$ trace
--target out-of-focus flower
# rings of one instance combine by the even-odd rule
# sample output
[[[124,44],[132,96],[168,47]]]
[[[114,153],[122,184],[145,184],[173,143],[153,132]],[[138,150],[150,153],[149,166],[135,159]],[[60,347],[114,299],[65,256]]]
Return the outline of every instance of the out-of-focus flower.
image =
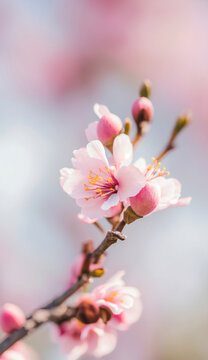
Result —
[[[72,161],[74,168],[63,168],[61,171],[60,183],[64,191],[72,197],[76,199],[77,203],[82,209],[81,213],[86,216],[92,218],[98,218],[105,216],[105,212],[115,206],[124,201],[131,196],[135,196],[145,184],[145,178],[141,171],[135,166],[131,164],[133,150],[131,142],[127,135],[121,134],[114,139],[113,148],[113,159],[109,162],[106,156],[104,147],[99,140],[95,140],[88,143],[87,147],[74,151],[74,157]]]
[[[135,213],[140,216],[144,216],[152,212],[164,209],[170,206],[184,206],[189,204],[191,200],[191,197],[184,198],[180,198],[181,194],[181,186],[180,182],[176,179],[172,178],[166,179],[165,176],[169,174],[164,167],[162,170],[159,168],[160,164],[157,160],[153,159],[153,165],[147,166],[145,161],[142,157],[133,164],[137,166],[144,175],[146,179],[146,186],[135,196],[130,198],[130,204]]]
[[[95,104],[94,107],[94,111],[100,120],[94,122],[90,124],[86,130],[86,134],[88,141],[97,140],[97,139],[101,141],[104,145],[108,146],[112,144],[115,137],[121,133],[123,126],[122,122],[118,116],[110,112],[108,108],[107,107],[103,105]]]
[[[76,319],[71,320],[73,321],[63,323],[58,329],[53,339],[57,342],[59,342],[63,352],[67,354],[67,360],[75,360],[79,358],[84,355],[92,355],[96,357],[101,357],[110,353],[114,350],[117,340],[117,336],[115,331],[109,326],[103,323],[101,319],[96,322],[92,324],[86,325]]]
[[[118,317],[117,321],[121,323],[124,318],[126,323],[128,322],[127,317],[125,313],[132,309],[136,309],[135,303],[140,303],[140,310],[141,308],[141,304],[139,291],[135,287],[131,287],[127,286],[122,278],[126,272],[120,271],[107,282],[104,284],[97,287],[93,290],[92,297],[96,305],[102,307],[109,309],[113,315],[117,316],[122,314],[122,316]],[[138,312],[135,311],[135,322],[138,318]]]
[[[14,304],[7,303],[5,304],[4,305],[2,311],[0,315],[0,323],[3,331],[7,333],[13,332],[12,331],[20,328],[24,325],[25,321],[25,316],[23,312],[19,307]]]

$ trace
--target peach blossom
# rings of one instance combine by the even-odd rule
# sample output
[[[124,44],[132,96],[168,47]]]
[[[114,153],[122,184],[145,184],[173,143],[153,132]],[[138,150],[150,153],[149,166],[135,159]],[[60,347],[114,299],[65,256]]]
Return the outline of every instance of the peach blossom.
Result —
[[[126,272],[121,271],[116,274],[108,281],[106,283],[99,286],[94,289],[92,293],[92,297],[96,305],[109,308],[113,315],[119,315],[133,307],[136,299],[138,299],[140,295],[138,290],[134,287],[130,287],[126,286],[124,281],[122,278]]]
[[[123,202],[128,198],[137,194],[145,184],[145,177],[137,167],[131,164],[133,153],[132,143],[127,135],[121,134],[114,139],[113,148],[113,159],[109,160],[107,159],[103,145],[99,140],[92,141],[84,148],[74,151],[74,157],[72,161],[74,168],[63,168],[61,171],[60,183],[64,191],[73,198],[76,199],[77,204],[82,208],[81,213],[85,216],[91,218],[100,218],[105,216],[105,211],[111,209],[119,204],[119,202]]]

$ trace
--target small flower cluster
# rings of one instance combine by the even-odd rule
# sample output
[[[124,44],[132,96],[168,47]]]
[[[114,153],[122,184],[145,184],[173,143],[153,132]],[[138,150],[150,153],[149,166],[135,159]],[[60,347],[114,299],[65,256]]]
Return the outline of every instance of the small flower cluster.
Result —
[[[87,128],[86,133],[88,144],[84,147],[74,151],[72,161],[73,168],[65,168],[61,169],[60,183],[64,191],[73,198],[81,208],[81,212],[78,216],[81,221],[88,223],[92,223],[103,217],[110,218],[119,215],[122,219],[122,215],[129,205],[134,212],[138,217],[142,217],[156,211],[164,209],[170,206],[179,206],[188,205],[191,199],[189,198],[180,198],[181,194],[181,184],[177,179],[171,178],[166,178],[169,174],[164,167],[161,170],[161,164],[158,160],[153,158],[153,165],[147,165],[144,159],[140,158],[132,163],[133,155],[133,145],[148,131],[153,115],[153,106],[150,100],[146,96],[141,96],[133,102],[132,111],[132,115],[137,127],[137,134],[133,142],[125,132],[125,127],[118,116],[110,112],[106,106],[97,104],[94,105],[94,111],[100,120],[92,123]],[[112,154],[107,156],[106,150]],[[140,92],[145,93],[144,88]]]
[[[6,334],[10,334],[14,331],[20,329],[24,324],[26,319],[24,314],[20,308],[14,304],[6,303],[3,307],[2,311],[0,314],[0,324],[2,329]],[[37,360],[37,356],[36,355],[30,347],[23,343],[19,341],[1,355],[0,356],[0,360]]]
[[[76,318],[66,322],[55,328],[53,335],[54,340],[60,344],[63,351],[67,356],[67,360],[75,360],[84,355],[93,355],[96,357],[101,357],[113,351],[116,345],[117,339],[117,334],[116,330],[127,330],[131,324],[137,321],[140,316],[142,308],[139,291],[135,288],[126,286],[122,278],[125,273],[121,271],[104,284],[95,288],[91,293],[82,294],[76,304],[77,311]]]

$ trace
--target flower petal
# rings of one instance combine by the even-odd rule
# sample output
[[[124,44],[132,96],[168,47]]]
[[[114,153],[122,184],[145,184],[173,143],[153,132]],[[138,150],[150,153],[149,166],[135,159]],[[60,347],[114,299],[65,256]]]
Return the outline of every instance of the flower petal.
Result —
[[[192,199],[191,197],[185,197],[187,198],[182,198],[178,200],[178,202],[174,205],[172,206],[185,206],[189,205]]]
[[[125,166],[130,164],[132,160],[133,154],[133,148],[132,144],[128,135],[124,134],[121,134],[115,138],[113,145],[113,155],[117,168],[121,166]]]
[[[97,129],[98,121],[97,121],[90,123],[85,131],[86,136],[88,141],[97,140],[98,138],[97,133]]]
[[[103,204],[101,208],[103,209],[101,210],[109,210],[110,208],[115,206],[118,205],[119,201],[119,197],[117,193],[116,193],[112,195],[103,203]]]
[[[82,208],[80,213],[86,217],[93,219],[94,218],[98,219],[104,216],[104,212],[101,208],[102,204],[103,204],[103,200],[99,198],[86,200],[84,198],[82,199],[77,199],[76,201],[78,206],[79,206]]]
[[[80,212],[77,216],[80,221],[86,224],[92,224],[96,222],[97,220],[97,218],[92,218],[94,219],[85,216],[81,213]]]
[[[118,193],[120,200],[121,201],[125,201],[128,197],[135,196],[141,189],[145,184],[145,178],[141,171],[133,165],[129,165],[131,166],[124,166],[119,169],[116,176],[117,179],[119,184]]]
[[[60,175],[60,184],[65,192],[73,197],[80,197],[79,194],[80,190],[82,193],[83,183],[83,176],[79,170],[70,168],[64,168],[60,170],[61,177]]]
[[[94,105],[93,109],[96,115],[100,118],[104,115],[106,115],[111,114],[108,108],[104,105],[102,105],[97,103],[95,104]]]
[[[147,168],[146,160],[144,158],[140,158],[138,159],[134,162],[134,166],[138,168],[142,173],[145,173]]]
[[[99,140],[95,140],[88,143],[87,148],[88,155],[92,158],[99,160],[100,160],[105,163],[106,166],[109,166],[109,164],[106,156],[104,147],[100,141]]]
[[[117,342],[117,336],[116,332],[111,329],[110,327],[106,326],[103,335],[98,338],[98,341],[97,346],[94,352],[93,353],[94,356],[98,357],[102,357],[110,353],[115,349]]]
[[[74,158],[72,158],[72,163],[74,167],[74,168],[79,169],[82,171],[84,170],[88,170],[89,168],[89,159],[90,159],[86,148],[81,148],[77,150],[74,150],[73,152]]]

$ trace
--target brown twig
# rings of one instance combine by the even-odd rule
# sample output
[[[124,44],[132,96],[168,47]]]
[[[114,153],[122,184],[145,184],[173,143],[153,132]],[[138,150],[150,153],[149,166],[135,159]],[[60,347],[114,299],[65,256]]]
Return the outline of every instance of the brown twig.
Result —
[[[14,331],[8,336],[0,343],[0,355],[8,349],[18,341],[30,334],[36,329],[45,323],[50,322],[50,321],[59,324],[60,322],[70,320],[70,318],[74,317],[74,310],[63,305],[64,302],[70,297],[78,290],[86,284],[87,284],[90,278],[90,273],[86,271],[86,268],[76,283],[59,296],[45,306],[41,308],[34,311],[26,320],[24,327]],[[119,240],[124,240],[127,238],[121,232],[126,224],[123,219],[118,225],[114,231],[108,231],[104,239],[101,243],[89,256],[91,262],[96,263],[98,262],[100,257],[108,248]],[[90,262],[89,260],[88,267],[89,269]]]

